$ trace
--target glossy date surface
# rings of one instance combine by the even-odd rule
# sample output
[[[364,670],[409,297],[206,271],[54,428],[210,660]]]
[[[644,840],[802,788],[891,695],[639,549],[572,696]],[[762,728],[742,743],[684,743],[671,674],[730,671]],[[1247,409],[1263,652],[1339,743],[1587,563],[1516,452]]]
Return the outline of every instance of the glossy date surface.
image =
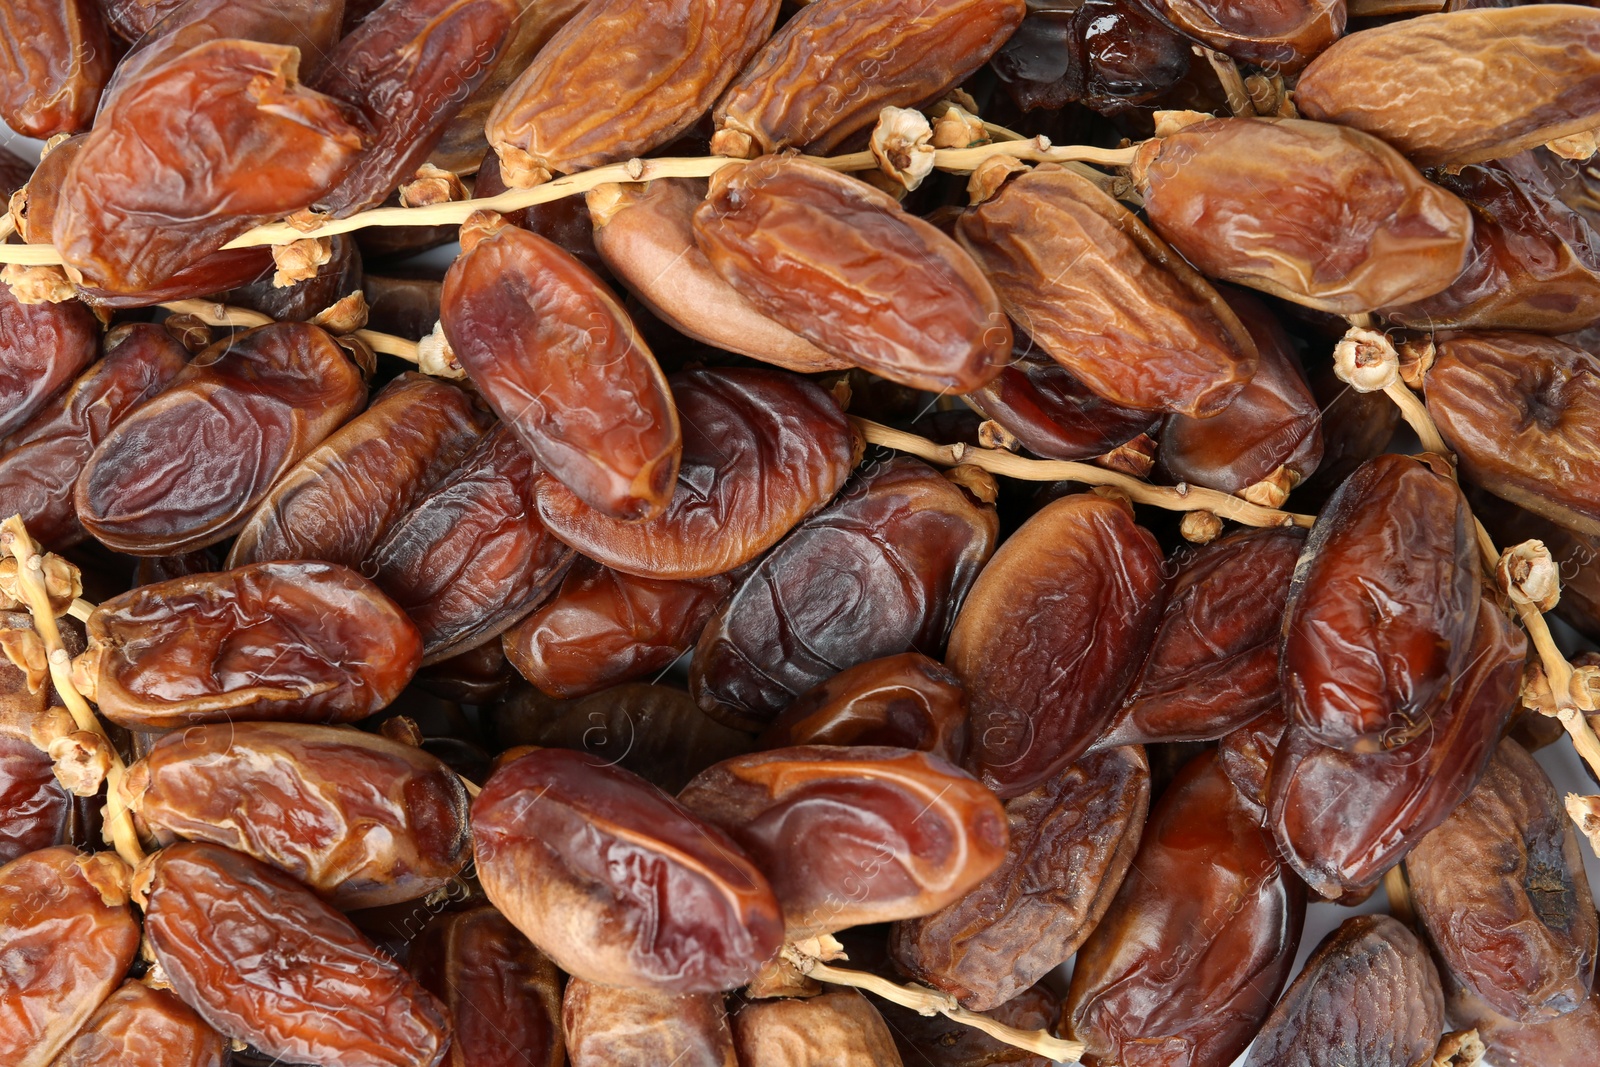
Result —
[[[173,993],[130,979],[107,999],[55,1059],[51,1067],[221,1067],[228,1062],[226,1041]]]
[[[1101,397],[1028,339],[1026,345],[1019,343],[1012,360],[993,381],[966,396],[965,401],[981,415],[1000,424],[1033,453],[1046,459],[1081,460],[1100,456],[1129,441],[1152,426],[1154,416],[1148,411],[1120,406]],[[1025,339],[1015,331],[1019,342]]]
[[[0,9],[0,118],[21,135],[43,140],[62,133],[76,133],[89,128],[102,90],[116,62],[96,0],[14,0]]]
[[[52,396],[94,361],[100,342],[100,327],[89,309],[79,302],[23,304],[15,299],[9,286],[0,286],[0,437],[11,435],[22,427],[49,402]]]
[[[881,745],[928,751],[960,766],[968,746],[968,708],[960,680],[949,669],[919,653],[909,652],[862,663],[843,671],[797,697],[760,736],[757,744],[764,749],[816,744],[833,745]]]

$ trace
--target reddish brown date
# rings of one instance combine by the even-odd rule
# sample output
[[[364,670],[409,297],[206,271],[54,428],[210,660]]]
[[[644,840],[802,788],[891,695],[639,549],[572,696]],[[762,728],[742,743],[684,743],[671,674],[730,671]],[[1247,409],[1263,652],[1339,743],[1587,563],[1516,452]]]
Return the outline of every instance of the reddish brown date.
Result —
[[[0,437],[8,437],[21,428],[43,408],[57,391],[67,385],[96,358],[100,339],[99,325],[88,308],[76,301],[26,305],[17,301],[8,286],[0,286]]]
[[[141,587],[100,604],[88,620],[89,648],[73,663],[74,681],[107,718],[129,728],[173,728],[191,724],[246,718],[286,721],[352,721],[375,713],[393,700],[416,672],[423,646],[414,625],[373,584],[344,566],[314,562],[271,562]]]
[[[0,119],[21,135],[42,140],[90,128],[101,93],[116,63],[97,0],[14,0],[0,8]]]
[[[68,846],[30,853],[0,867],[0,957],[8,961],[0,977],[0,1010],[7,1022],[0,1030],[0,1060],[15,1067],[46,1067],[123,979],[139,946],[139,925],[128,903],[128,868],[114,854],[83,855]]]
[[[31,537],[52,549],[61,550],[80,542],[88,535],[79,522],[73,499],[74,486],[84,465],[111,428],[143,402],[161,391],[183,368],[189,357],[187,350],[161,326],[134,323],[116,340],[109,335],[107,356],[89,368],[18,431],[0,443],[0,498],[5,500],[4,510],[22,515]]]
[[[1130,684],[1134,681],[1157,629],[1166,592],[1163,554],[1153,536],[1135,523],[1129,506],[1084,493],[1061,499],[1040,510],[1004,542],[971,589],[952,632],[946,661],[966,686],[971,709],[972,753],[968,762],[1003,799],[1019,796],[1046,781],[1082,755],[1112,719]]]
[[[1150,775],[1143,749],[1131,746],[1085,757],[1032,791],[1005,803],[1011,839],[1003,865],[960,900],[931,915],[896,924],[891,935],[890,955],[914,979],[956,995],[969,1010],[988,1011],[1022,993],[1073,955],[1105,914],[1136,852],[1150,803]]]
[[[103,0],[101,6],[110,30],[129,43],[136,42],[168,15],[185,4],[189,0]]]
[[[992,507],[978,503],[967,491],[918,461],[900,457],[864,471],[826,508],[811,516],[757,565],[702,634],[691,664],[691,690],[707,713],[732,726],[761,730],[800,694],[855,664],[914,649],[930,656],[939,654],[963,598],[994,549],[999,523]]]
[[[571,1067],[604,1067],[632,1063],[663,1063],[678,1067],[739,1067],[722,995],[714,993],[680,995],[599,985],[575,977],[568,981],[562,1001],[562,1017]]]
[[[367,396],[362,374],[330,334],[313,325],[294,323],[266,325],[210,346],[177,374],[162,395],[144,404],[109,431],[88,460],[75,488],[75,506],[82,526],[108,547],[135,555],[172,555],[216,544],[240,530],[277,479],[364,405]]]
[[[902,385],[933,391],[969,392],[993,379],[1009,357],[1013,338],[998,297],[978,266],[942,231],[901,209],[894,198],[858,180],[793,156],[768,156],[748,164],[724,167],[712,177],[707,198],[694,215],[695,239],[717,273],[762,312],[826,352]]]
[[[1305,913],[1304,888],[1276,858],[1271,841],[1223,773],[1212,753],[1196,757],[1165,792],[1146,829],[1133,865],[1138,875],[1123,882],[1111,907],[1080,950],[1061,1019],[1061,1029],[1089,1046],[1083,1061],[1089,1067],[1154,1067],[1181,1062],[1188,1067],[1224,1067],[1242,1053],[1271,1009],[1292,968]]]
[[[1156,0],[1150,6],[1181,31],[1236,60],[1286,73],[1298,70],[1343,35],[1346,19],[1346,0],[1283,0],[1241,5],[1222,0]]]
[[[259,312],[276,321],[307,321],[357,290],[365,290],[361,257],[355,240],[351,235],[339,234],[329,238],[329,261],[316,268],[314,276],[282,288],[275,284],[275,270],[270,267],[252,282],[221,294],[216,300],[227,305],[248,308]],[[419,337],[431,331],[436,316],[422,331],[404,336]]]
[[[472,806],[472,824],[478,875],[489,898],[528,938],[569,974],[598,983],[675,993],[718,992],[745,984],[779,948],[784,926],[771,885],[734,839],[643,779],[584,753],[539,748],[496,771]]]
[[[1540,1022],[1581,1008],[1589,998],[1600,935],[1579,839],[1553,784],[1532,757],[1513,740],[1501,742],[1480,784],[1452,814],[1418,843],[1405,860],[1413,902],[1435,948],[1453,974],[1500,1014],[1518,1022]]]
[[[863,924],[928,915],[961,898],[1004,862],[1008,835],[1004,810],[987,789],[943,759],[925,753],[879,746],[841,747],[817,745],[775,750],[726,760],[698,775],[679,795],[684,806],[722,828],[747,849],[769,879],[783,909],[785,936],[792,940]]]
[[[658,517],[672,493],[682,447],[678,417],[665,378],[629,318],[600,280],[550,240],[508,225],[474,244],[450,266],[442,292],[441,323],[457,359],[494,409],[536,458],[541,469],[568,486],[582,502],[614,520],[637,520]]]
[[[228,567],[271,560],[315,559],[358,568],[387,530],[429,490],[450,472],[478,442],[489,420],[464,391],[440,380],[407,372],[391,382],[375,397],[368,409],[332,434],[273,485],[237,537],[228,556]]]
[[[825,1062],[833,1067],[903,1067],[888,1026],[870,1000],[854,990],[842,990],[807,998],[756,1001],[745,1005],[732,1019],[738,1062],[773,1067],[817,1067]]]
[[[442,1005],[390,958],[380,952],[345,917],[287,875],[249,857],[216,845],[184,842],[162,849],[141,872],[146,884],[145,927],[148,944],[176,993],[224,1036],[244,1040],[267,1055],[291,1062],[357,1064],[367,1067],[433,1067],[442,1060],[451,1030]]]
[[[1076,100],[1101,113],[1114,116],[1175,86],[1190,69],[1192,43],[1140,4],[1117,0],[1086,0],[1074,10],[1064,8],[1031,8],[1020,25],[991,60],[990,64],[1013,101],[1025,112],[1040,108],[1060,108]]]
[[[1319,945],[1264,1025],[1244,1067],[1339,1067],[1358,1063],[1366,1067],[1420,1067],[1430,1064],[1444,1026],[1444,998],[1439,976],[1424,944],[1405,926],[1387,915],[1364,915],[1347,919]]]
[[[618,522],[589,507],[555,478],[540,476],[536,482],[539,515],[558,537],[613,570],[646,578],[688,580],[726,573],[766,552],[806,516],[833,497],[853,468],[859,446],[837,402],[819,387],[799,377],[774,371],[741,368],[693,370],[674,375],[669,381],[684,433],[682,462],[665,512],[642,522]]]
[[[55,778],[51,756],[25,737],[11,736],[9,730],[0,734],[0,812],[5,813],[0,825],[0,863],[8,863],[28,853],[55,845],[63,839],[71,817],[72,798]],[[9,720],[12,710],[10,701],[0,696],[0,708]]]
[[[1279,744],[1288,725],[1287,716],[1279,706],[1223,736],[1218,745],[1218,760],[1224,772],[1247,805],[1264,821],[1269,798],[1268,790],[1270,770]]]
[[[993,420],[1016,437],[1023,446],[1043,459],[1080,460],[1098,457],[1129,441],[1152,426],[1151,412],[1116,405],[1094,392],[1016,330],[1018,343],[1013,359],[993,381],[966,396],[965,401],[986,419]]]
[[[129,980],[110,996],[58,1055],[51,1067],[223,1067],[228,1061],[227,1047],[222,1037],[171,992]]]
[[[532,508],[533,460],[504,424],[491,429],[460,465],[391,527],[369,558],[377,584],[399,603],[424,636],[424,664],[434,664],[493,640],[557,586],[571,562],[573,553],[547,530]]]
[[[1302,565],[1297,567],[1283,621],[1282,682],[1284,703],[1293,720],[1316,742],[1359,753],[1393,748],[1426,733],[1435,715],[1449,700],[1468,662],[1479,599],[1476,539],[1467,502],[1441,459],[1426,462],[1390,453],[1357,470],[1324,507],[1306,543]]]
[[[1582,1006],[1553,1020],[1544,1020],[1534,1024],[1518,1023],[1498,1015],[1490,1007],[1453,979],[1447,969],[1443,974],[1450,1019],[1454,1026],[1475,1028],[1488,1051],[1483,1060],[1498,1067],[1586,1067],[1593,1062],[1595,1048],[1600,1046],[1600,993],[1592,993]]]

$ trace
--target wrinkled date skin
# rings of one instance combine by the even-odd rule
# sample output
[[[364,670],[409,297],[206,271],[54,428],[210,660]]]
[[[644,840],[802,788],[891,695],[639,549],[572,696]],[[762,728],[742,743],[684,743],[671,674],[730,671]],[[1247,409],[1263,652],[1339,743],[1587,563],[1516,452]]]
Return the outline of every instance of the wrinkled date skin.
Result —
[[[1414,904],[1436,950],[1453,973],[1500,1014],[1519,1022],[1540,1022],[1581,1008],[1589,997],[1600,934],[1578,837],[1547,774],[1520,745],[1508,738],[1501,743],[1480,784],[1447,819],[1422,839],[1405,860]]]
[[[761,369],[698,369],[673,375],[669,383],[684,433],[682,460],[666,511],[654,519],[631,523],[611,519],[586,505],[556,478],[540,474],[536,481],[538,512],[555,535],[587,556],[615,570],[645,578],[685,580],[723,574],[745,564],[773,546],[803,518],[831,499],[847,478],[860,450],[852,430],[837,402],[821,388],[797,376]]]
[[[344,911],[420,898],[447,884],[468,861],[468,794],[451,770],[421,749],[355,730],[293,723],[243,722],[212,724],[166,735],[128,773],[131,806],[148,827],[184,838],[228,846],[289,873]]]
[[[563,1067],[563,1051],[561,975],[557,968],[491,905],[460,912],[444,912],[428,924],[410,956],[411,969],[426,988],[443,1002],[453,1023],[452,1043],[441,1067]]]
[[[111,995],[60,1053],[51,1067],[223,1067],[228,1061],[227,1047],[222,1037],[173,993],[129,980]]]
[[[1192,44],[1161,19],[1137,3],[1126,0],[1086,0],[1076,10],[1033,8],[989,64],[1014,102],[1025,112],[1040,108],[1060,108],[1076,100],[1103,114],[1118,114],[1173,87],[1189,72]]]
[[[672,494],[682,447],[678,416],[664,376],[626,313],[598,278],[552,242],[516,227],[506,226],[471,247],[449,267],[442,292],[441,323],[457,359],[494,409],[550,475],[560,480],[584,503],[611,519],[634,520],[658,517]]]
[[[1223,736],[1218,745],[1218,759],[1220,766],[1246,804],[1264,821],[1269,798],[1268,791],[1270,770],[1279,744],[1288,725],[1288,717],[1279,706]]]
[[[175,555],[218,543],[242,528],[275,481],[363,406],[368,396],[361,373],[329,333],[308,324],[284,323],[263,326],[210,346],[177,374],[160,396],[144,404],[109,431],[88,460],[74,490],[79,520],[89,533],[112,549],[136,555]]]
[[[957,996],[970,1010],[989,1011],[1023,992],[1075,953],[1110,906],[1138,847],[1150,801],[1150,775],[1143,749],[1133,745],[1087,756],[1032,791],[1005,803],[1011,839],[1003,865],[962,899],[929,916],[895,924],[889,949],[896,964],[913,978]]]
[[[486,126],[489,143],[500,157],[502,175],[511,187],[531,187],[556,175],[638,157],[673,140],[703,115],[770,34],[778,13],[778,0],[670,0],[652,5],[648,19],[631,0],[591,0],[552,37],[490,112]]]
[[[1022,0],[820,0],[797,13],[766,43],[716,105],[714,116],[721,137],[712,150],[747,157],[792,148],[809,147],[814,154],[829,154],[851,135],[872,126],[886,106],[914,107],[936,99],[980,68],[1021,23],[1026,9]]]
[[[782,906],[786,938],[793,940],[864,924],[928,915],[963,897],[1005,860],[1008,836],[1005,812],[989,790],[944,760],[926,753],[881,746],[844,747],[817,745],[774,750],[726,760],[699,775],[679,795],[684,806],[722,828],[746,848],[769,878]]]
[[[472,825],[478,876],[491,902],[568,974],[603,984],[673,993],[718,992],[744,985],[781,946],[783,924],[777,900],[765,876],[731,837],[638,776],[584,753],[558,749],[536,749],[497,770],[473,804]]]
[[[678,1067],[739,1067],[722,995],[709,993],[682,995],[598,985],[575,977],[568,981],[562,1001],[562,1019],[571,1067],[612,1067],[617,1064],[663,1063]]]
[[[1538,4],[1510,8],[1451,12],[1404,19],[1347,36],[1327,50],[1302,72],[1295,95],[1295,104],[1305,117],[1364,130],[1395,146],[1420,165],[1468,164],[1512,155],[1550,140],[1600,127],[1600,12],[1575,4]]]
[[[757,741],[762,749],[809,745],[870,745],[900,747],[929,752],[960,766],[967,749],[967,701],[959,679],[946,667],[915,651],[857,664],[802,694],[779,715]]]
[[[1320,745],[1304,728],[1292,722],[1276,749],[1270,774],[1268,825],[1286,862],[1317,892],[1330,899],[1371,886],[1450,813],[1481,776],[1514,709],[1527,647],[1525,636],[1485,600],[1480,609],[1465,672],[1427,731],[1406,745],[1362,755]]]
[[[441,380],[409,372],[394,379],[373,400],[367,410],[336,431],[275,483],[238,535],[228,556],[228,567],[271,560],[314,559],[359,568],[383,535],[430,489],[454,469],[480,439],[490,420],[464,391]]]
[[[77,155],[87,140],[87,133],[66,138],[42,153],[31,173],[24,175],[26,185],[22,195],[8,204],[19,234],[29,244],[52,244],[55,209],[59,201],[60,188]]]
[[[964,211],[957,226],[957,238],[988,275],[1008,316],[1078,379],[1112,403],[1131,408],[1175,411],[1203,418],[1222,411],[1256,372],[1257,348],[1248,331],[1215,290],[1125,208],[1080,174],[1047,164],[1012,179],[993,198]]]
[[[1317,742],[1356,753],[1398,747],[1425,733],[1452,693],[1468,662],[1479,599],[1476,540],[1467,503],[1443,462],[1388,454],[1360,467],[1326,504],[1307,540],[1283,617],[1281,680],[1284,703],[1294,721]]]
[[[940,654],[963,597],[992,553],[999,534],[996,512],[938,473],[916,460],[897,458],[865,471],[848,485],[837,500],[805,521],[754,569],[703,632],[691,663],[691,690],[707,713],[737,728],[762,730],[801,693],[858,663],[914,649],[932,657]]]
[[[89,286],[116,294],[135,294],[156,288],[256,224],[285,216],[308,206],[345,173],[363,147],[363,136],[334,101],[298,84],[299,54],[293,47],[226,39],[204,43],[122,88],[86,140],[62,186],[53,229],[54,241],[68,266]]]
[[[100,5],[111,31],[130,43],[139,41],[141,37],[174,11],[185,4],[188,0],[104,0]]]
[[[1595,427],[1600,421],[1600,361],[1582,349],[1552,338],[1520,333],[1462,333],[1441,342],[1425,383],[1428,409],[1448,445],[1456,452],[1464,475],[1489,492],[1587,536],[1600,535],[1600,458],[1594,446]]]
[[[102,603],[88,620],[89,648],[73,663],[75,684],[113,721],[128,728],[168,728],[245,718],[284,721],[351,721],[371,715],[389,704],[409,682],[421,659],[422,642],[413,624],[370,582],[344,566],[306,561],[255,564],[225,572],[190,576],[139,588]]]
[[[726,575],[679,581],[650,579],[624,574],[580,556],[554,596],[502,636],[507,657],[520,674],[548,696],[563,698],[586,696],[616,684],[655,674],[677,661],[694,644],[705,625],[734,589],[733,579]]]
[[[1176,574],[1147,659],[1112,726],[1095,743],[1095,747],[1216,739],[1276,706],[1279,701],[1279,668],[1282,622],[1294,569],[1305,543],[1305,530],[1291,527],[1242,530],[1205,546],[1182,549],[1174,559]]]
[[[0,9],[0,119],[21,135],[44,140],[61,133],[74,134],[90,127],[103,88],[116,62],[96,0],[13,0]]]
[[[48,403],[52,396],[92,363],[97,355],[101,332],[92,311],[77,301],[27,305],[17,302],[8,286],[0,286],[0,438],[14,434]]]
[[[3,510],[21,514],[32,538],[57,551],[81,542],[88,535],[79,522],[73,499],[74,487],[83,466],[113,426],[143,402],[161,391],[183,369],[190,355],[185,348],[162,327],[136,323],[107,351],[107,357],[90,367],[14,435],[0,443],[0,499],[6,500]]]
[[[1347,15],[1345,0],[1271,0],[1242,5],[1223,0],[1153,0],[1149,5],[1179,30],[1238,61],[1287,73],[1295,72],[1343,35]]]
[[[461,464],[393,525],[374,550],[368,564],[378,585],[405,610],[424,636],[424,664],[434,664],[493,640],[559,584],[574,555],[547,530],[532,508],[533,459],[503,423],[488,432]]]
[[[5,819],[0,828],[0,863],[7,863],[25,854],[54,845],[64,837],[71,814],[72,798],[55,779],[51,756],[25,738],[0,735],[0,811],[4,811]]]
[[[869,999],[854,990],[843,990],[808,998],[751,1001],[732,1017],[738,1062],[766,1067],[811,1067],[822,1062],[834,1067],[901,1067],[902,1062],[887,1024]]]
[[[7,1023],[0,1031],[0,1060],[15,1067],[45,1067],[122,980],[139,946],[139,926],[127,898],[128,868],[114,854],[83,855],[69,847],[55,847],[27,854],[0,868],[0,955],[7,963],[0,975],[0,1009]]]
[[[985,418],[993,420],[1015,436],[1025,448],[1044,459],[1083,460],[1103,455],[1151,428],[1153,417],[1149,411],[1122,407],[1105,399],[1074,377],[1067,369],[1029,342],[993,381],[966,396],[965,401]]]
[[[1427,181],[1405,158],[1380,140],[1344,126],[1287,119],[1221,118],[1190,125],[1171,135],[1144,142],[1130,170],[1153,228],[1206,276],[1262,290],[1298,304],[1344,316],[1429,297],[1447,288],[1462,271],[1472,246],[1472,215],[1459,197]]]
[[[994,290],[972,259],[942,231],[901,209],[896,199],[856,179],[793,156],[768,156],[748,164],[725,166],[711,178],[708,195],[692,220],[697,243],[719,275],[765,314],[824,351],[902,385],[932,391],[969,392],[992,380],[1010,357],[1013,335]]]
[[[1353,1063],[1366,1067],[1427,1067],[1431,1062],[1445,1024],[1444,998],[1439,975],[1422,942],[1404,925],[1386,915],[1364,915],[1347,919],[1319,945],[1264,1025],[1244,1067],[1343,1067]]]
[[[1504,1018],[1452,978],[1447,969],[1441,975],[1445,985],[1449,1015],[1452,1025],[1475,1028],[1488,1051],[1483,1060],[1498,1067],[1586,1067],[1593,1062],[1595,1048],[1600,1046],[1600,993],[1592,993],[1582,1006],[1569,1013],[1533,1024],[1518,1023]]]
[[[176,993],[224,1036],[245,1040],[269,1056],[300,1063],[335,1063],[352,1067],[436,1067],[445,1053],[451,1030],[443,1006],[391,959],[377,949],[344,916],[286,874],[242,854],[216,845],[184,842],[161,850],[141,873],[148,881],[145,927],[148,944]]]
[[[1086,1067],[1159,1067],[1180,1062],[1188,1067],[1225,1067],[1248,1046],[1291,972],[1305,914],[1304,887],[1276,860],[1271,841],[1220,769],[1212,753],[1193,759],[1164,794],[1144,832],[1134,864],[1136,875],[1123,882],[1111,907],[1080,950],[1059,1026],[1088,1045]]]
[[[972,751],[968,764],[1005,800],[1037,787],[1083,754],[1109,723],[1138,672],[1157,629],[1166,595],[1163,553],[1152,534],[1135,524],[1129,507],[1086,493],[1058,500],[1039,511],[1005,541],[974,584],[951,633],[946,661],[965,685],[971,709]]]

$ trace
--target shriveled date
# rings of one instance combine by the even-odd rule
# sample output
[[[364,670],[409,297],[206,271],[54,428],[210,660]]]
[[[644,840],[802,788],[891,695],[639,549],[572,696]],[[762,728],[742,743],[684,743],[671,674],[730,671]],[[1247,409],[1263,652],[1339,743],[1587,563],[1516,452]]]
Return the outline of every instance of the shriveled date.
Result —
[[[722,994],[710,993],[676,995],[655,991],[603,986],[575,977],[567,981],[561,1011],[570,1067],[605,1067],[628,1063],[665,1063],[677,1067],[739,1067]]]
[[[56,392],[72,380],[95,359],[99,344],[99,327],[90,309],[75,300],[61,303],[21,304],[8,286],[0,285],[0,437],[11,435],[38,413]]]
[[[223,1067],[229,1060],[223,1038],[174,994],[130,979],[107,999],[54,1060],[52,1067]]]
[[[732,1017],[739,1062],[774,1067],[813,1067],[824,1062],[837,1067],[903,1067],[890,1030],[873,1004],[855,990],[842,990],[808,998],[753,1001]]]
[[[1047,459],[1081,460],[1103,455],[1151,428],[1156,416],[1149,411],[1117,405],[1100,396],[1018,331],[1014,331],[1017,342],[1013,360],[994,380],[964,398],[966,403],[987,419],[995,421],[1032,453]]]

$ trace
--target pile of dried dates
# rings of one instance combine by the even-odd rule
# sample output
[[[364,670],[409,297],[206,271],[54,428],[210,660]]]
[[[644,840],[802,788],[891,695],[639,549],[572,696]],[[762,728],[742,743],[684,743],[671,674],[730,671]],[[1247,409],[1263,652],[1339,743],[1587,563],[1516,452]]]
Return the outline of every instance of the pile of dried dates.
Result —
[[[1559,793],[1544,765],[1599,766],[1600,529],[1600,5],[1437,0],[8,0],[0,4],[0,117],[37,156],[0,155],[0,1063],[0,1067],[1046,1067],[1592,1067],[1600,1056],[1599,921],[1584,862],[1600,839],[1600,797]],[[1320,900],[1352,908],[1318,945],[1306,910]]]

